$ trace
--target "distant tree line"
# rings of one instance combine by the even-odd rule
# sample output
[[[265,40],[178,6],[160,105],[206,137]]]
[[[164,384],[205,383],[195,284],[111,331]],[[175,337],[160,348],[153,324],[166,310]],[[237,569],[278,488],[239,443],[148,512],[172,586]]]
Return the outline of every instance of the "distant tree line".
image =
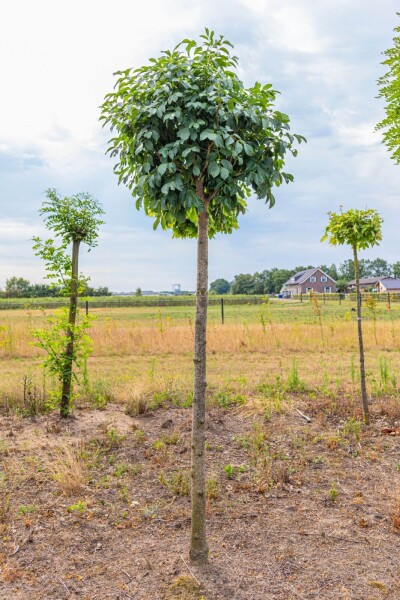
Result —
[[[64,295],[62,288],[49,284],[31,284],[29,280],[19,277],[14,276],[6,280],[6,282],[4,290],[0,290],[0,298],[29,298],[52,297],[59,297]],[[108,287],[100,287],[96,288],[86,285],[85,289],[81,295],[84,296],[110,296],[112,293]]]
[[[297,272],[308,269],[314,268],[313,264],[306,266],[299,266],[292,269],[284,269],[274,268],[251,274],[239,274],[235,276],[233,281],[231,282],[221,278],[214,281],[210,284],[210,294],[274,294],[279,293],[284,283]],[[392,264],[382,258],[377,258],[373,260],[365,259],[359,260],[359,272],[360,278],[371,277],[392,276],[400,278],[400,260]],[[355,276],[353,260],[347,260],[338,265],[333,264],[329,266],[323,264],[317,266],[336,281],[339,291],[345,289],[349,281],[354,280]]]

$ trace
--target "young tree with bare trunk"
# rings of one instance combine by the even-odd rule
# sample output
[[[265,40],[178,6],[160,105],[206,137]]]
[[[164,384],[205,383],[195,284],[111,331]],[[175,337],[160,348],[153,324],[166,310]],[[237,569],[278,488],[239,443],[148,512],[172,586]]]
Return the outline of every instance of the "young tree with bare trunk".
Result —
[[[62,197],[53,189],[47,189],[46,194],[48,199],[43,204],[39,212],[44,218],[47,229],[51,230],[61,241],[61,245],[56,247],[53,239],[49,239],[44,242],[38,237],[33,237],[35,253],[46,261],[46,266],[49,273],[48,277],[56,280],[57,284],[61,286],[70,299],[67,323],[65,325],[65,343],[64,350],[60,349],[60,340],[57,335],[45,336],[43,331],[37,330],[38,344],[49,353],[49,363],[58,375],[61,382],[60,417],[69,417],[71,406],[73,364],[77,362],[76,343],[76,334],[78,330],[82,335],[82,328],[77,330],[76,323],[78,300],[81,283],[83,290],[87,280],[80,281],[79,272],[79,250],[82,243],[88,246],[89,250],[97,245],[98,228],[103,222],[100,217],[104,212],[100,204],[90,194],[80,193],[70,197]],[[72,245],[70,257],[67,252],[69,245]]]
[[[208,292],[208,239],[218,233],[230,233],[238,227],[238,216],[246,212],[246,199],[252,192],[271,207],[275,204],[271,188],[293,180],[293,176],[284,172],[284,157],[287,152],[297,155],[293,144],[305,139],[289,132],[289,117],[273,108],[277,93],[271,86],[258,83],[247,89],[236,75],[237,58],[231,55],[231,45],[223,36],[217,37],[207,29],[199,42],[187,39],[141,68],[120,71],[114,92],[108,94],[102,107],[102,119],[115,133],[109,144],[109,153],[119,159],[114,169],[120,181],[127,185],[136,199],[136,206],[154,219],[154,226],[172,230],[174,237],[197,237],[197,288],[194,359],[194,389],[192,435],[192,521],[190,556],[193,561],[205,561],[208,555],[205,520],[206,504],[205,437],[207,296]]]
[[[372,209],[366,210],[361,210],[351,209],[346,212],[335,213],[329,212],[329,222],[321,241],[327,240],[331,245],[348,245],[352,248],[355,274],[357,305],[357,323],[359,350],[361,392],[364,423],[370,425],[369,409],[366,386],[364,348],[362,326],[362,314],[361,297],[359,281],[359,267],[358,250],[365,249],[377,245],[382,238],[381,226],[383,221],[378,212]]]

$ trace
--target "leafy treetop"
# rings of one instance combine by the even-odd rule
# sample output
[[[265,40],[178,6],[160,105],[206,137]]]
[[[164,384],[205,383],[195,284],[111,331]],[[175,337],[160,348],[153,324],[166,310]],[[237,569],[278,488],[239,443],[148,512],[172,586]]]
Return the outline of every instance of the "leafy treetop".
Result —
[[[368,248],[379,244],[382,238],[382,234],[381,227],[383,220],[377,211],[372,209],[363,210],[351,209],[346,212],[335,213],[329,211],[329,222],[321,241],[327,240],[331,245],[349,245],[356,250]]]
[[[136,199],[136,208],[143,208],[146,214],[154,218],[154,226],[172,230],[174,237],[197,237],[197,219],[206,202],[208,208],[210,238],[219,232],[228,233],[238,226],[238,215],[246,211],[246,199],[252,191],[271,206],[275,203],[271,188],[293,180],[293,176],[283,171],[285,153],[289,151],[296,156],[294,141],[301,142],[305,138],[289,133],[289,117],[273,108],[277,93],[270,84],[264,86],[259,83],[246,89],[235,72],[238,60],[231,52],[232,45],[222,36],[218,37],[206,28],[201,43],[186,38],[172,50],[163,52],[161,57],[150,59],[150,65],[117,72],[118,78],[114,92],[106,95],[101,118],[116,133],[109,143],[110,156],[118,156],[118,162],[114,169],[120,181],[127,185]]]
[[[381,63],[388,68],[386,74],[379,78],[378,85],[380,89],[378,97],[386,99],[386,108],[385,106],[386,117],[375,128],[384,130],[383,137],[385,143],[388,149],[393,152],[391,156],[397,164],[400,164],[400,112],[399,110],[400,96],[400,36],[396,35],[393,40],[394,46],[384,52],[386,59]],[[400,33],[400,26],[395,28],[395,32]],[[396,14],[400,17],[400,12]]]
[[[98,231],[98,227],[105,222],[98,218],[105,213],[99,202],[87,193],[79,193],[69,197],[63,197],[59,195],[55,189],[47,189],[46,194],[48,200],[43,203],[39,213],[44,216],[47,229],[51,230],[67,244],[75,240],[79,240],[87,245],[91,248],[97,246]]]
[[[70,290],[72,270],[72,258],[67,251],[69,244],[74,241],[82,242],[89,246],[89,250],[97,245],[98,227],[105,222],[100,217],[105,213],[99,202],[87,193],[79,193],[69,197],[61,197],[54,188],[46,190],[47,201],[44,201],[38,213],[44,215],[45,224],[47,228],[55,233],[61,240],[61,244],[57,247],[53,239],[42,240],[37,235],[32,238],[34,243],[33,247],[35,254],[45,260],[48,273],[45,278],[53,279],[54,285],[60,286],[65,294],[69,294]],[[81,277],[79,282],[80,292],[84,289],[87,279]]]

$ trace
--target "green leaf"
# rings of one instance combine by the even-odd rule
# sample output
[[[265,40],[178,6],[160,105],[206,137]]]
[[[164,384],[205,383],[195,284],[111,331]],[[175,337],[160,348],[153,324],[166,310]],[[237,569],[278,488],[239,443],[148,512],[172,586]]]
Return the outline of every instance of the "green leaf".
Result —
[[[216,133],[208,129],[205,129],[200,135],[200,141],[203,141],[204,139],[208,139],[212,141],[216,139],[217,135]]]
[[[209,164],[208,171],[210,175],[214,178],[215,178],[219,175],[220,171],[220,167],[219,166],[216,162],[213,162]]]
[[[243,143],[243,147],[245,152],[247,156],[252,156],[253,154],[253,148],[248,144],[244,142]]]
[[[223,180],[226,180],[229,176],[229,171],[225,167],[221,167],[220,170],[220,175]]]
[[[185,128],[178,131],[178,136],[179,136],[181,140],[186,141],[190,136],[190,131],[188,127],[185,127]]]

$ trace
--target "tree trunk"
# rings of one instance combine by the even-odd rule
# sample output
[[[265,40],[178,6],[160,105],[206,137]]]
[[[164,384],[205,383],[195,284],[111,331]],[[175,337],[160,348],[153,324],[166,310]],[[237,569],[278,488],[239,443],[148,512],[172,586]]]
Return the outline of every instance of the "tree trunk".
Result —
[[[74,331],[76,320],[78,297],[78,261],[80,240],[74,240],[72,250],[72,268],[71,279],[70,302],[68,322],[66,333],[68,341],[66,346],[64,358],[64,368],[62,378],[62,390],[60,408],[60,416],[65,418],[69,416],[70,410],[70,404],[72,388],[72,372],[73,362],[74,340]]]
[[[193,403],[191,455],[192,459],[191,471],[192,483],[192,511],[190,557],[193,561],[202,562],[206,561],[208,557],[208,547],[206,539],[206,480],[205,457],[205,418],[206,396],[206,337],[207,315],[208,281],[208,201],[204,201],[204,210],[199,214],[198,223],[197,258],[197,286],[195,332],[194,365],[194,394]]]
[[[362,320],[361,297],[359,279],[359,267],[356,247],[353,247],[355,279],[356,285],[357,309],[358,340],[359,344],[360,368],[360,374],[361,390],[364,424],[369,425],[370,424],[369,411],[365,377],[365,366],[364,351],[362,329]]]

